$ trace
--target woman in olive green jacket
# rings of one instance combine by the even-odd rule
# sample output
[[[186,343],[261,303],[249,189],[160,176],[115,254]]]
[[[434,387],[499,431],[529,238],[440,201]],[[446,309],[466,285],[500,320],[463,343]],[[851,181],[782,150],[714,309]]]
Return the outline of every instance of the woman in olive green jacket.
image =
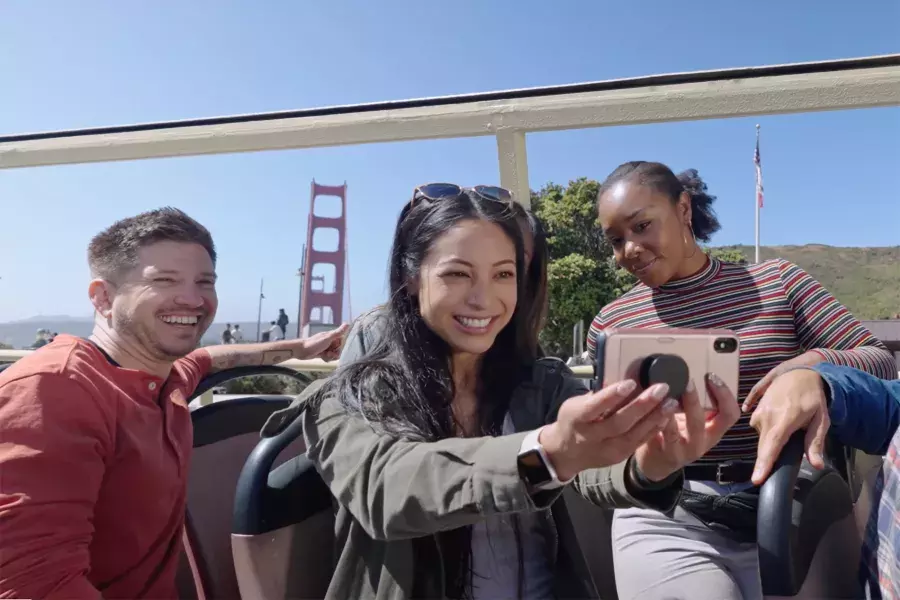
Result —
[[[682,399],[684,414],[680,428],[672,418],[679,402],[668,398],[665,385],[654,386],[635,397],[635,383],[623,382],[592,393],[556,359],[536,359],[536,347],[527,331],[528,297],[522,294],[524,263],[521,231],[499,188],[460,189],[442,184],[419,187],[399,218],[391,254],[390,301],[381,313],[384,328],[365,357],[341,366],[332,377],[307,390],[303,422],[308,454],[338,502],[336,537],[339,550],[328,598],[588,598],[597,596],[561,496],[567,485],[599,506],[645,506],[668,512],[675,506],[681,486],[681,467],[709,449],[738,417],[736,402],[711,381],[704,381],[724,408],[707,422],[692,386]]]

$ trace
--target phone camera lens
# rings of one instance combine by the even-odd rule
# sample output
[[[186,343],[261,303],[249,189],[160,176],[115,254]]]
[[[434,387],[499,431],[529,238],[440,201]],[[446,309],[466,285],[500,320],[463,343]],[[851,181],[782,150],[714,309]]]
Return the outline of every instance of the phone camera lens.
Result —
[[[732,353],[736,351],[737,347],[737,340],[733,338],[719,338],[714,341],[714,350],[719,353]]]

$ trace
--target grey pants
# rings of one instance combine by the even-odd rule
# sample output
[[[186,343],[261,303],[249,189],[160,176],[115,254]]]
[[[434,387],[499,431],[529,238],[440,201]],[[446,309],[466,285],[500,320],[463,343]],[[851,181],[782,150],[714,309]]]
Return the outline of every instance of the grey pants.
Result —
[[[755,544],[738,543],[708,528],[691,514],[678,507],[672,519],[656,511],[635,508],[614,511],[612,534],[616,582],[619,600],[759,600],[763,598],[759,574],[757,549]],[[720,486],[713,482],[694,482],[685,483],[686,489],[709,494],[725,494],[739,491],[748,485]]]

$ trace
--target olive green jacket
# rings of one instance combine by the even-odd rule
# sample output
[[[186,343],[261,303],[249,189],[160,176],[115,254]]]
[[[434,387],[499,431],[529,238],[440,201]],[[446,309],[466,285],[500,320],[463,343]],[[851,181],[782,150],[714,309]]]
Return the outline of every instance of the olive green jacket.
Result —
[[[338,397],[325,395],[316,410],[304,410],[307,400],[321,389],[321,381],[313,383],[291,408],[273,416],[270,435],[301,414],[307,453],[337,501],[335,532],[337,558],[327,598],[336,600],[355,599],[403,600],[416,597],[444,598],[443,577],[425,577],[436,570],[418,566],[413,538],[424,538],[435,544],[436,555],[441,555],[436,533],[474,524],[493,515],[534,512],[551,533],[548,563],[553,570],[556,598],[598,598],[598,593],[582,553],[566,505],[563,489],[531,492],[520,477],[516,460],[526,433],[554,420],[563,400],[586,393],[588,387],[558,359],[544,358],[535,363],[530,381],[525,381],[514,391],[509,413],[517,433],[498,437],[454,438],[429,443],[409,441],[385,433],[354,412],[348,412]],[[663,489],[641,490],[627,474],[628,461],[617,465],[581,472],[569,486],[588,501],[605,508],[641,506],[667,512],[674,510],[683,482],[681,477]]]

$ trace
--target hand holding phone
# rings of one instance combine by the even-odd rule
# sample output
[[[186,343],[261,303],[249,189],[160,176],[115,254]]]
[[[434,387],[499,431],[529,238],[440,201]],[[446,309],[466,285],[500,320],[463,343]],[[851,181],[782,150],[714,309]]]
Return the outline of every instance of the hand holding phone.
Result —
[[[597,336],[592,388],[596,390],[616,382],[628,379],[635,381],[640,389],[646,389],[658,383],[667,383],[671,397],[681,398],[691,381],[696,390],[701,408],[707,411],[717,410],[716,403],[704,384],[708,374],[715,374],[733,398],[738,396],[740,343],[736,333],[725,329],[702,330],[674,328],[656,329],[608,329]]]
[[[716,445],[741,416],[736,399],[721,379],[712,373],[696,383],[691,379],[681,400],[683,412],[671,418],[660,433],[652,437],[634,452],[635,466],[644,477],[652,481],[661,481],[700,458]],[[701,407],[699,399],[701,388],[719,409],[711,416]]]

